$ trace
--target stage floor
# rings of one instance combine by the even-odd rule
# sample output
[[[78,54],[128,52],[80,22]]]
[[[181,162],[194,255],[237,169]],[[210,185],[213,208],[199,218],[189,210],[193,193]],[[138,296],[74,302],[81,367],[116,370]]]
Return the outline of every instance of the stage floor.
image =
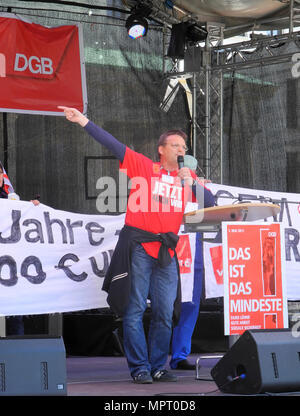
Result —
[[[210,373],[211,370],[224,353],[216,354],[193,354],[188,357],[191,362],[195,362],[199,359],[200,365],[197,378],[195,370],[174,370],[167,368],[179,377],[177,382],[154,382],[153,384],[141,385],[135,384],[130,377],[125,357],[67,357],[67,396],[97,396],[102,398],[102,403],[109,406],[116,401],[113,400],[117,395],[120,401],[126,400],[126,396],[144,397],[152,396],[152,399],[157,399],[168,400],[163,398],[165,396],[172,397],[172,401],[181,398],[181,400],[190,396],[196,397],[227,396],[241,396],[245,399],[245,395],[236,395],[223,393],[219,390]],[[299,396],[300,392],[274,393],[268,394],[268,396]],[[258,394],[259,398],[267,394]]]

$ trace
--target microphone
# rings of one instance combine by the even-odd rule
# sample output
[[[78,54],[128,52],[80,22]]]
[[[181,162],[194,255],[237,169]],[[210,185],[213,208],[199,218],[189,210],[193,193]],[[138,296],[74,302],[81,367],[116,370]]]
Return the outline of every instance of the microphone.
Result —
[[[180,170],[183,166],[184,168],[184,157],[182,155],[178,155],[177,160],[178,166]],[[184,181],[182,178],[181,181],[182,187],[184,187]]]

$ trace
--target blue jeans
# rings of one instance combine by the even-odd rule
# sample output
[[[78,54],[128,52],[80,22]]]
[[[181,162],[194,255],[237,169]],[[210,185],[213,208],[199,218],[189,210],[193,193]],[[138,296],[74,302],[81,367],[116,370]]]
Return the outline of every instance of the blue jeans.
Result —
[[[124,349],[131,375],[134,376],[142,371],[147,371],[152,374],[156,371],[163,369],[167,360],[169,351],[172,331],[172,322],[174,303],[177,294],[178,276],[176,262],[174,258],[168,266],[161,268],[158,263],[158,260],[148,255],[141,245],[137,245],[132,251],[131,272],[131,293],[129,303],[123,318],[123,327]],[[150,298],[151,304],[151,319],[148,336],[148,343],[146,339],[143,324],[143,316],[147,306],[147,298]]]

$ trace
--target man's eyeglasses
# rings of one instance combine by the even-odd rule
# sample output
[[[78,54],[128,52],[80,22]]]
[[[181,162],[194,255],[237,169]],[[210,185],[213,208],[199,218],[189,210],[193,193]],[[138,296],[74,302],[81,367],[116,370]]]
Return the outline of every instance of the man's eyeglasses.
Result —
[[[175,149],[177,149],[182,148],[185,152],[188,151],[188,146],[187,148],[184,144],[183,146],[179,144],[171,144],[169,145]]]

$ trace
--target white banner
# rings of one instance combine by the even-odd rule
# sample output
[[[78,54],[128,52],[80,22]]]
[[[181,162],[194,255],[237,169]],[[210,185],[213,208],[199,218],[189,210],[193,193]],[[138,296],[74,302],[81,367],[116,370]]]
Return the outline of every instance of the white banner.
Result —
[[[300,229],[300,194],[287,193],[249,189],[215,184],[207,184],[206,186],[212,191],[216,198],[217,206],[228,205],[240,202],[273,202],[277,204],[282,208],[276,218],[270,217],[265,221],[269,223],[278,222],[282,224],[285,244],[282,248],[285,258],[287,290],[287,300],[300,300],[300,247],[299,243]],[[204,257],[206,298],[222,297],[224,293],[223,284],[222,244],[214,244],[205,242],[204,247]],[[206,233],[205,237],[213,237],[214,235]],[[250,222],[254,224],[261,222],[261,220],[256,222]]]
[[[109,264],[118,236],[118,231],[123,227],[124,215],[118,216],[84,215],[56,210],[42,204],[35,206],[30,202],[0,199],[1,214],[0,219],[0,315],[14,315],[39,314],[72,311],[105,307],[107,294],[101,290],[104,276]]]
[[[125,214],[119,216],[101,215],[86,215],[56,210],[42,204],[35,206],[30,202],[0,199],[0,315],[24,315],[74,311],[108,307],[106,300],[108,294],[101,290],[104,277],[108,267],[118,238],[118,234],[124,224]],[[180,242],[177,247],[182,279],[182,301],[191,301],[193,288],[193,261],[195,249],[195,235],[183,234],[183,226],[180,232]]]

